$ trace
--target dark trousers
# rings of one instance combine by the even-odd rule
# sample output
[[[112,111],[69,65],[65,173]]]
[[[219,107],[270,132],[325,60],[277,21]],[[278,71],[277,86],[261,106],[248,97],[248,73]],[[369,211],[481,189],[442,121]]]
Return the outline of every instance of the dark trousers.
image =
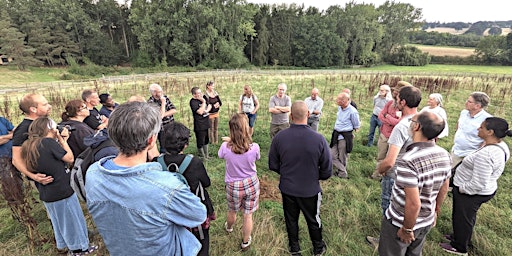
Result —
[[[196,136],[196,144],[198,149],[202,148],[204,146],[209,144],[209,142],[208,129],[206,130],[194,130],[194,132]]]
[[[320,217],[320,208],[322,197],[321,192],[312,197],[296,197],[282,193],[283,209],[285,220],[289,243],[290,252],[300,252],[299,235],[299,227],[298,223],[299,219],[300,211],[302,211],[308,226],[309,233],[313,246],[314,254],[320,253],[325,245],[322,238],[322,227]]]
[[[489,195],[468,195],[460,193],[458,187],[454,186],[452,191],[453,195],[452,225],[454,234],[451,244],[457,251],[466,253],[472,236],[473,230],[476,220],[477,212],[481,205],[493,198],[495,194]]]
[[[194,234],[201,244],[202,245],[201,249],[198,254],[198,256],[208,256],[209,254],[209,240],[210,242],[209,235],[209,229],[204,229],[202,230],[204,238],[200,240],[200,236],[199,231],[194,230],[192,233]]]

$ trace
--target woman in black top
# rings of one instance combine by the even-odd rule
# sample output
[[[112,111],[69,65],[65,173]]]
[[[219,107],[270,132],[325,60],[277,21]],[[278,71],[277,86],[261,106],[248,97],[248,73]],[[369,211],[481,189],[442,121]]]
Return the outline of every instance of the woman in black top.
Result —
[[[209,143],[208,130],[210,127],[209,117],[209,113],[212,108],[212,104],[208,104],[201,91],[198,87],[192,87],[191,92],[193,97],[190,101],[190,106],[193,114],[194,124],[194,132],[196,136],[196,143],[199,155],[205,159],[208,159],[208,145]]]
[[[218,93],[214,89],[216,84],[212,81],[209,81],[206,85],[206,89],[204,97],[207,103],[212,106],[211,110],[209,112],[210,129],[209,130],[209,140],[214,144],[218,144],[218,132],[219,114],[219,110],[222,105],[222,102],[220,98]]]
[[[32,122],[29,128],[28,134],[29,138],[23,143],[21,152],[26,165],[29,170],[34,173],[42,173],[54,178],[53,182],[46,185],[36,183],[40,198],[43,202],[51,220],[58,250],[63,250],[67,247],[70,251],[70,255],[84,255],[89,254],[97,249],[97,246],[89,246],[89,241],[86,222],[80,205],[77,197],[70,185],[70,173],[66,166],[74,161],[74,156],[67,142],[70,133],[64,128],[60,133],[57,129],[57,124],[51,119],[47,117],[40,117]]]
[[[70,133],[68,143],[73,153],[74,157],[76,157],[88,147],[84,143],[84,138],[87,136],[95,133],[95,130],[90,127],[85,123],[83,122],[85,118],[89,116],[90,112],[87,108],[86,104],[80,99],[76,99],[68,102],[65,107],[65,112],[62,113],[62,121],[59,125],[69,125],[73,129]]]

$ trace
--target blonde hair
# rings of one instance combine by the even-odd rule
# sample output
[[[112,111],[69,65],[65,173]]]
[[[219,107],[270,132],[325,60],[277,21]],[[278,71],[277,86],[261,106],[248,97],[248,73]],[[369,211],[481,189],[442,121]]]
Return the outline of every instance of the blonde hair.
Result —
[[[247,152],[250,148],[252,141],[249,131],[248,119],[246,114],[240,113],[235,113],[229,121],[230,138],[230,142],[228,142],[228,146],[234,154],[242,154]]]

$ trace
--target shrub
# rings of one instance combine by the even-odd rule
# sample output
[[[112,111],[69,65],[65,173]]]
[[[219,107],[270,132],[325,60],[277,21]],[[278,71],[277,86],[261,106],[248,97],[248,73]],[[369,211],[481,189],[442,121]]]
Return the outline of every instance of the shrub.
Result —
[[[430,63],[430,57],[427,53],[423,53],[419,48],[412,46],[405,46],[398,48],[396,53],[392,54],[390,60],[392,64],[400,66],[424,66]]]

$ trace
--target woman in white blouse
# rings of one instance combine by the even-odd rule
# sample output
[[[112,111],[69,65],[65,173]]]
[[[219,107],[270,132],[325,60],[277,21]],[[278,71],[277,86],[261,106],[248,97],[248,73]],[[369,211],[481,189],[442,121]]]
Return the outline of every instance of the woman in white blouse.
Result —
[[[435,113],[442,117],[445,122],[445,127],[443,131],[439,134],[438,139],[441,138],[448,136],[448,127],[447,116],[446,112],[442,106],[443,100],[443,98],[441,94],[437,93],[433,93],[429,95],[429,97],[427,105],[420,111],[427,111]]]

